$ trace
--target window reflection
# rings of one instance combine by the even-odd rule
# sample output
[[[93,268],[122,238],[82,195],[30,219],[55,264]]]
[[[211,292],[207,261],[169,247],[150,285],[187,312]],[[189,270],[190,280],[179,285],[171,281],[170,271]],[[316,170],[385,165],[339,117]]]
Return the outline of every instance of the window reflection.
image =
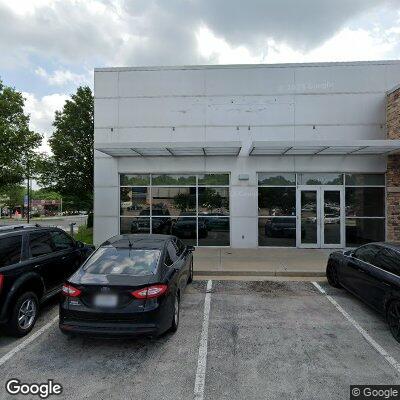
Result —
[[[145,216],[141,216],[137,217],[120,217],[120,230],[121,234],[125,234],[133,233],[131,234],[144,233],[150,233],[150,218]]]
[[[376,219],[372,218],[346,218],[346,247],[356,247],[366,243],[384,241],[385,239],[385,219],[383,218]]]
[[[346,216],[351,217],[383,217],[385,210],[385,188],[373,187],[346,187]]]
[[[272,218],[259,218],[258,223],[258,240],[259,246],[277,246],[292,247],[296,246],[296,217],[274,217]]]
[[[198,217],[199,225],[199,246],[229,246],[230,242],[230,223],[229,218],[225,217]],[[205,232],[200,238],[200,229]]]
[[[260,187],[258,190],[258,198],[259,216],[292,216],[296,215],[296,187],[287,187],[289,188],[281,187]]]
[[[203,214],[218,216],[229,215],[229,188],[219,187],[199,187],[198,191],[198,197],[199,215]]]
[[[135,187],[131,188],[123,187],[120,192],[121,215],[132,216],[140,215],[142,211],[150,209],[150,198],[149,189],[145,187]]]
[[[152,187],[152,209],[153,215],[157,215],[168,212],[168,215],[177,216],[183,213],[191,211],[196,211],[196,187]]]

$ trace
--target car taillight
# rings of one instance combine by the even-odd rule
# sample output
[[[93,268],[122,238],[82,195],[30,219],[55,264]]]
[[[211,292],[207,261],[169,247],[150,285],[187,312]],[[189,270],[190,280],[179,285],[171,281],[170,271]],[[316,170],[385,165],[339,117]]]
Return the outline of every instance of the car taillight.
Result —
[[[62,292],[65,296],[70,297],[78,297],[81,293],[82,292],[78,289],[68,284],[64,284],[62,288]]]
[[[163,284],[157,284],[159,285],[154,285],[137,290],[131,293],[135,298],[140,299],[147,299],[156,298],[162,295],[167,291],[168,287],[167,285]]]
[[[3,286],[4,280],[4,275],[2,274],[0,274],[0,293],[1,291]]]

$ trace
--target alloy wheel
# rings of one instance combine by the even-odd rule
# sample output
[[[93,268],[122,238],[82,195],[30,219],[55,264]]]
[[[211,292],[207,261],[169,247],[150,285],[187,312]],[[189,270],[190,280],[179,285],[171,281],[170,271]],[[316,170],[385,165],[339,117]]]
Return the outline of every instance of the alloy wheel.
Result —
[[[22,304],[18,312],[18,324],[21,329],[26,330],[30,328],[34,322],[36,317],[37,311],[37,307],[35,301],[31,298],[27,298]]]
[[[393,301],[389,306],[387,314],[387,319],[390,330],[395,339],[399,342],[400,342],[400,302],[398,301]]]

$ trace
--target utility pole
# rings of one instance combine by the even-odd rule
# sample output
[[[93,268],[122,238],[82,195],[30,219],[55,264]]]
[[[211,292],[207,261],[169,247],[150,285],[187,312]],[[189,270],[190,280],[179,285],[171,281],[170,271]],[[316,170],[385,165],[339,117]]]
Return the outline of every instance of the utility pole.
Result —
[[[27,216],[27,222],[29,225],[30,221],[30,178],[29,167],[29,163],[27,159],[27,208],[26,212]]]

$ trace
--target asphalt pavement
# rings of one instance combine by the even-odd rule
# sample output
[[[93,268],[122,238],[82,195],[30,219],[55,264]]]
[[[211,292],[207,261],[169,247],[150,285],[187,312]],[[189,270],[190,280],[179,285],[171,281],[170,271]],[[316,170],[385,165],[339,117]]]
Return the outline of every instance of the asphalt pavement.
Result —
[[[394,384],[400,382],[400,372],[382,356],[349,320],[310,282],[273,281],[251,282],[212,281],[208,284],[212,289],[206,294],[207,281],[195,281],[187,290],[182,302],[180,326],[177,333],[164,335],[157,339],[113,340],[66,337],[59,332],[56,322],[47,326],[57,315],[56,301],[48,303],[35,330],[26,338],[17,340],[0,336],[0,399],[27,399],[26,396],[11,396],[6,393],[5,384],[8,379],[17,378],[24,382],[44,382],[50,378],[63,386],[63,393],[54,399],[213,399],[349,399],[350,384]],[[395,360],[400,361],[400,345],[392,338],[383,318],[343,290],[329,288],[323,281],[320,286]],[[26,341],[40,329],[45,330],[26,345]]]

